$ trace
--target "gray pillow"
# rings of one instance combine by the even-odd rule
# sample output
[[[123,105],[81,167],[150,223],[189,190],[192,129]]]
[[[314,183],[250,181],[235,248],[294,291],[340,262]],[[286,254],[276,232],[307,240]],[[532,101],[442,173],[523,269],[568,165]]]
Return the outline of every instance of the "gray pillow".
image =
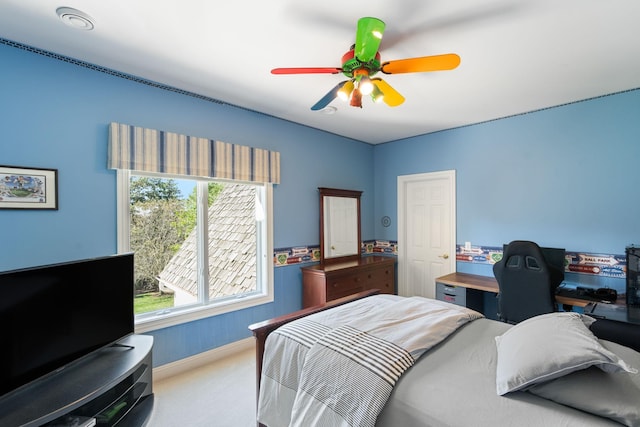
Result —
[[[636,369],[630,367],[614,353],[604,348],[583,321],[582,315],[571,312],[561,312],[541,315],[526,320],[512,327],[502,335],[495,338],[497,347],[496,391],[499,396],[517,390],[523,390],[535,384],[555,379],[573,372],[595,366],[607,372],[627,371],[636,373]]]
[[[548,382],[529,387],[528,392],[553,401],[604,417],[611,419],[628,426],[640,426],[640,374],[634,374],[626,372],[609,373],[595,367],[575,372]],[[618,344],[606,341],[600,341],[602,345],[636,367],[640,367],[640,353]]]

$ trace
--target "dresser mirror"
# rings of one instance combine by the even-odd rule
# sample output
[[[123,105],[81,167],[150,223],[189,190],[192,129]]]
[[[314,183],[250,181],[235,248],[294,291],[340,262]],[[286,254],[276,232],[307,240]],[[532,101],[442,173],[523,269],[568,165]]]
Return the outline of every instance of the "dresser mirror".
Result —
[[[336,189],[320,187],[320,254],[322,263],[329,263],[356,260],[360,257],[361,241],[361,234],[360,199],[362,191]]]

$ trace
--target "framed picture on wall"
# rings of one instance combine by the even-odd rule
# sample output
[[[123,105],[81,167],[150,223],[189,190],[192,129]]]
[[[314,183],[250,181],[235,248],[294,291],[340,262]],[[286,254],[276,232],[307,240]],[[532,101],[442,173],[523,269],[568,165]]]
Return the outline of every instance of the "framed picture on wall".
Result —
[[[57,180],[57,169],[30,168],[24,167],[6,166],[0,165],[0,209],[39,209],[58,210]]]

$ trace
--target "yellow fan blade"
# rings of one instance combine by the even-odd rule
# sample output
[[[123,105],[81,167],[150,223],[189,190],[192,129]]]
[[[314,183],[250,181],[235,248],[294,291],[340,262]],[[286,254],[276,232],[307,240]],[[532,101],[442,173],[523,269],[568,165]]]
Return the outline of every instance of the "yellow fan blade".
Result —
[[[442,54],[444,55],[439,55],[397,60],[386,62],[381,66],[381,72],[388,74],[423,72],[450,70],[456,68],[460,63],[460,57],[456,54]]]
[[[383,100],[388,106],[393,107],[401,105],[405,100],[403,96],[382,79],[378,78],[373,78],[375,79],[371,79],[372,83],[384,94]]]

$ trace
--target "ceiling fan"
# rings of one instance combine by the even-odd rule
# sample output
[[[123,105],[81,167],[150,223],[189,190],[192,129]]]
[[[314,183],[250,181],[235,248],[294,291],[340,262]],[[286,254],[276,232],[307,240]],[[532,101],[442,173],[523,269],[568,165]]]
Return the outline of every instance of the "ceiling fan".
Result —
[[[388,106],[393,107],[400,105],[404,102],[405,98],[381,78],[373,76],[379,72],[386,74],[393,74],[450,70],[454,69],[460,64],[460,57],[454,53],[389,61],[381,63],[378,51],[386,24],[381,20],[373,17],[363,17],[358,20],[355,44],[342,56],[342,67],[318,67],[276,68],[271,70],[271,74],[344,74],[348,79],[339,83],[314,105],[311,110],[322,110],[337,97],[349,102],[351,106],[362,108],[362,96],[370,95],[374,102],[385,102]]]

